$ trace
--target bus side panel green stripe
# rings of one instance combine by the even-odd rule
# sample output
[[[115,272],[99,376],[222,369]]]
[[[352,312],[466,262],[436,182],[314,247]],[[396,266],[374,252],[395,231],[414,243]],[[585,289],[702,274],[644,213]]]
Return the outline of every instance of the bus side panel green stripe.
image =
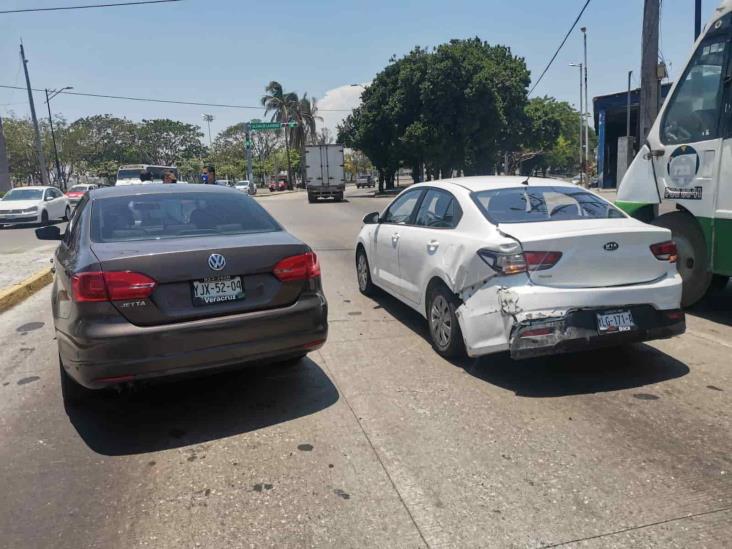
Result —
[[[634,216],[637,211],[643,208],[653,204],[641,202],[620,201],[616,201],[615,205],[630,216]]]

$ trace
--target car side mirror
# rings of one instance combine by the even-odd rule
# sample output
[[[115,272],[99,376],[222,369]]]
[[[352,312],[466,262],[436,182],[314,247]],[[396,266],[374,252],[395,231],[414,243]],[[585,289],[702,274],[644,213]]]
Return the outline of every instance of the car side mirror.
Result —
[[[364,216],[362,220],[364,224],[375,224],[379,223],[380,218],[379,217],[379,212],[373,212]]]
[[[37,239],[42,240],[62,240],[63,238],[61,231],[59,227],[54,225],[46,226],[36,229],[35,232]]]
[[[54,199],[54,197],[52,196],[46,196],[44,199],[45,202],[50,201]]]

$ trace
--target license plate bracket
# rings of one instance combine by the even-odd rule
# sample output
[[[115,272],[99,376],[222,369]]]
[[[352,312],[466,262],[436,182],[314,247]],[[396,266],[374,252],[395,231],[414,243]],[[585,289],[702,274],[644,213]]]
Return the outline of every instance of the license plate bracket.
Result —
[[[192,301],[194,306],[199,307],[244,300],[246,296],[244,286],[240,276],[228,276],[226,277],[219,277],[207,278],[202,280],[192,281],[191,286]]]
[[[631,311],[627,309],[618,309],[620,310],[603,311],[596,314],[598,334],[607,334],[627,332],[634,330],[637,327],[634,321],[633,316]]]

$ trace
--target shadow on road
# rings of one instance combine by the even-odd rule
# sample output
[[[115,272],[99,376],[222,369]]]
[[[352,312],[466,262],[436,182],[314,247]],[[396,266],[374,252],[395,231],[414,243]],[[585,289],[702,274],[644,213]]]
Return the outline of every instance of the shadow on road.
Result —
[[[634,344],[621,347],[513,361],[506,352],[489,355],[480,358],[456,360],[451,362],[479,379],[514,392],[518,396],[541,398],[614,391],[640,387],[682,377],[690,371],[687,365],[646,344]],[[384,310],[425,340],[430,341],[425,319],[415,311],[383,291],[378,291],[374,299]]]
[[[687,314],[696,316],[728,326],[732,326],[732,283],[728,283],[724,289],[710,291],[703,300],[687,310]]]
[[[81,406],[66,409],[70,420],[86,444],[95,452],[105,455],[125,455],[145,453],[201,443],[252,431],[315,413],[334,404],[339,398],[338,391],[323,371],[313,360],[306,358],[293,367],[287,368],[274,364],[253,366],[239,371],[170,383],[153,385],[119,395],[103,392],[94,394]]]

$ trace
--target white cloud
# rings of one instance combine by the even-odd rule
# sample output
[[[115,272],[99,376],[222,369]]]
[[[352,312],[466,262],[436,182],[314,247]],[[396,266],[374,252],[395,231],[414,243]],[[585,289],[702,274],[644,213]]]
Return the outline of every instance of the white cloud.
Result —
[[[360,85],[345,85],[326,91],[325,95],[318,101],[319,114],[323,119],[323,126],[327,127],[333,133],[334,139],[337,132],[336,126],[350,113],[350,111],[361,103],[360,96],[364,88]],[[329,109],[346,109],[343,111],[329,111]]]

